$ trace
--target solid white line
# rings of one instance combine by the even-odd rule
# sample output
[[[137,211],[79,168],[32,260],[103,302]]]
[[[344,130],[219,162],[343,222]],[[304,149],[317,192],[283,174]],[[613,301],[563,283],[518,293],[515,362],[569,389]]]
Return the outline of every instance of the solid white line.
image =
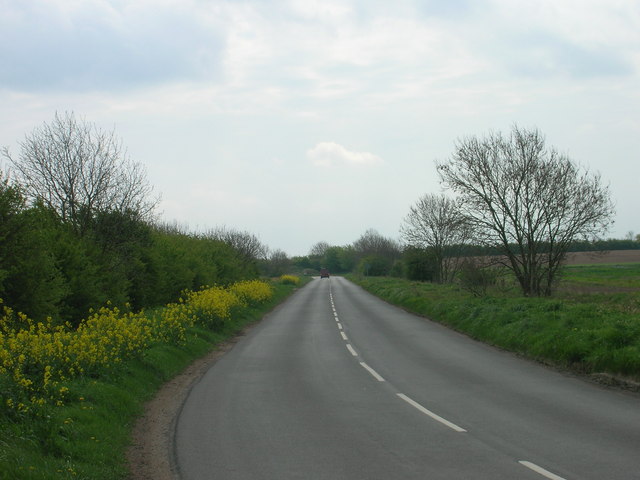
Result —
[[[398,396],[417,409],[423,413],[429,416],[435,420],[441,423],[458,432],[466,432],[466,430],[443,418],[432,412],[413,400],[401,393],[397,393],[397,397]]]
[[[520,464],[551,480],[565,480],[564,478],[557,475],[537,465],[527,461],[519,461]]]
[[[347,338],[346,334],[342,331],[340,332],[342,337],[345,341],[349,339]]]
[[[373,369],[364,362],[360,362],[360,365],[364,367],[374,378],[380,382],[384,382],[385,381],[383,377],[381,376]]]
[[[346,344],[347,349],[348,349],[353,356],[357,356],[357,354],[356,352],[350,344]]]

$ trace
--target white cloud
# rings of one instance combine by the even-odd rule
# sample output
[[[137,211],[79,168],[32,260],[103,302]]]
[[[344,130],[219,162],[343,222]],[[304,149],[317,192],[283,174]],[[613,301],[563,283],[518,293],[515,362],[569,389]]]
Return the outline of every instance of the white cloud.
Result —
[[[344,165],[349,165],[362,166],[373,165],[383,163],[381,158],[369,152],[362,152],[350,151],[343,146],[333,142],[321,142],[311,149],[307,151],[307,157],[315,166],[322,167],[330,167]]]
[[[265,240],[272,246],[300,253],[324,236],[327,222],[349,225],[331,230],[346,243],[371,226],[392,235],[412,200],[439,187],[433,161],[448,156],[457,137],[507,129],[514,123],[541,128],[552,144],[604,174],[619,200],[621,231],[640,228],[630,206],[636,195],[631,180],[638,177],[640,91],[640,2],[636,0],[429,0],[221,0],[0,0],[0,143],[18,151],[15,142],[58,111],[72,110],[105,129],[114,127],[135,159],[144,163],[163,198],[167,216],[192,225],[226,224],[270,234]],[[357,170],[359,181],[335,173],[337,169]],[[374,207],[381,185],[393,193]],[[318,183],[330,195],[306,195]]]

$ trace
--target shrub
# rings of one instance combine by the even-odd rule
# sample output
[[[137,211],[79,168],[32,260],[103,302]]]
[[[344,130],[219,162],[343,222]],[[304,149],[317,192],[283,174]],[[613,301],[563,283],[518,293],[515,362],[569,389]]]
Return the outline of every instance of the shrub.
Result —
[[[390,273],[393,263],[391,259],[380,255],[370,255],[361,259],[361,260],[358,266],[358,272],[366,276],[385,276]]]
[[[0,313],[0,411],[21,415],[29,413],[41,414],[47,406],[62,406],[70,395],[70,382],[77,377],[99,378],[112,372],[128,359],[141,358],[151,345],[160,344],[178,345],[186,342],[186,329],[199,323],[217,332],[226,326],[233,313],[241,308],[267,301],[272,297],[271,286],[261,281],[244,281],[226,288],[214,286],[195,292],[185,292],[184,299],[169,305],[154,314],[126,312],[110,305],[93,312],[75,328],[70,323],[56,324],[50,319],[39,323],[3,305]]]
[[[403,259],[405,266],[406,277],[410,280],[423,281],[433,281],[437,280],[437,275],[438,269],[437,262],[431,250],[409,247],[403,252]]]
[[[291,285],[298,285],[300,281],[299,277],[292,275],[282,275],[280,278],[280,283],[284,285],[290,284]]]
[[[484,296],[488,288],[496,285],[499,272],[497,268],[480,264],[472,259],[465,259],[461,264],[459,274],[459,278],[460,284],[463,288],[477,296]]]

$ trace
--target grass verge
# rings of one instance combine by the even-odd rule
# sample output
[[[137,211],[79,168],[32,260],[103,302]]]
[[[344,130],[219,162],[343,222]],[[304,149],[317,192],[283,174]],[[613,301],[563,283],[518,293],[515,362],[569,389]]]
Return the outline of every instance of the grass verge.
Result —
[[[143,412],[143,406],[161,386],[196,359],[215,349],[216,345],[232,337],[244,327],[257,321],[294,291],[295,285],[279,282],[273,284],[273,295],[265,302],[245,308],[215,331],[196,325],[187,329],[185,342],[179,346],[159,344],[147,349],[142,356],[123,362],[118,369],[95,378],[87,376],[77,378],[68,385],[70,390],[78,394],[63,405],[45,409],[39,415],[25,414],[0,415],[0,479],[125,479],[128,475],[125,453],[130,441],[131,430],[137,417]]]
[[[557,367],[583,374],[603,374],[636,382],[640,381],[640,289],[636,288],[640,282],[640,265],[627,268],[616,266],[568,267],[560,294],[550,298],[526,298],[510,291],[493,291],[480,298],[454,285],[440,285],[393,278],[369,277],[349,277],[353,281],[380,298],[455,329],[481,341]]]

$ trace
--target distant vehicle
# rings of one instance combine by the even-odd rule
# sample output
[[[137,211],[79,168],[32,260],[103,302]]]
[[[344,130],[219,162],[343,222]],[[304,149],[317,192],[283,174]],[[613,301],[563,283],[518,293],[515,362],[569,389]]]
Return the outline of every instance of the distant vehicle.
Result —
[[[320,278],[329,278],[330,275],[328,269],[324,268],[321,268],[320,271]]]

